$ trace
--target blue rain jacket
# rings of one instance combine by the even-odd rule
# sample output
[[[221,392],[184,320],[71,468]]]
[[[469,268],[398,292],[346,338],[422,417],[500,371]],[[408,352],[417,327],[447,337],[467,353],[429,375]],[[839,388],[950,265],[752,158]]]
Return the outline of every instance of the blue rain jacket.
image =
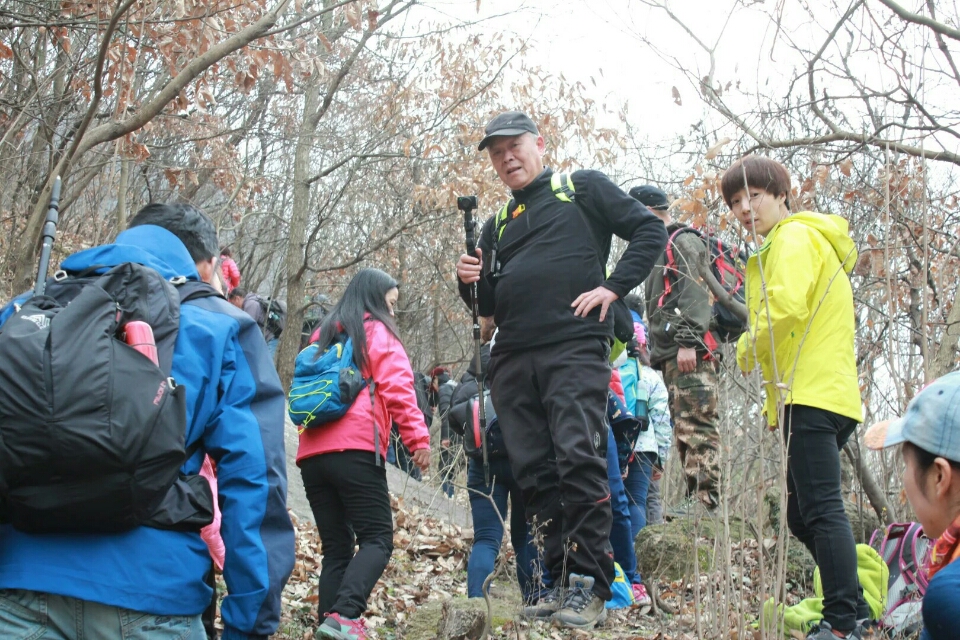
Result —
[[[183,304],[171,375],[187,392],[187,445],[202,439],[202,446],[183,466],[184,473],[197,474],[206,452],[216,461],[222,521],[221,532],[226,548],[224,575],[229,594],[222,602],[223,639],[266,637],[278,629],[282,591],[294,565],[294,533],[286,507],[287,484],[283,435],[285,404],[280,382],[258,325],[246,314],[221,298],[211,297]],[[158,615],[198,615],[209,605],[213,592],[203,581],[212,561],[199,533],[176,532],[143,527],[119,534],[90,535],[31,535],[0,525],[0,588],[29,590],[57,594]],[[114,266],[130,261],[151,267],[169,279],[180,275],[198,281],[198,271],[185,246],[173,234],[158,226],[144,225],[120,233],[115,243],[75,253],[62,263],[63,268],[74,272],[96,265]],[[13,314],[13,303],[0,311],[0,326]]]

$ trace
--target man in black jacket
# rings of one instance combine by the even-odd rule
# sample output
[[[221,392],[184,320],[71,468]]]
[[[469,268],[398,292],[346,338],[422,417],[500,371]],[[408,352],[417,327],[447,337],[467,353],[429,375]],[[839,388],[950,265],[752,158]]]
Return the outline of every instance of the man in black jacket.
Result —
[[[611,372],[608,357],[614,326],[609,306],[641,283],[665,247],[666,235],[662,222],[598,171],[575,171],[565,185],[541,162],[546,146],[531,118],[519,112],[506,112],[492,119],[478,148],[487,149],[494,169],[513,194],[504,215],[486,220],[481,233],[476,256],[462,255],[457,264],[461,296],[469,302],[470,283],[478,283],[479,314],[494,317],[499,333],[490,364],[494,404],[501,423],[511,427],[502,431],[512,469],[523,491],[527,517],[544,537],[544,563],[558,589],[525,610],[526,615],[553,618],[568,627],[591,628],[605,617],[604,601],[609,599],[614,570],[609,537],[612,521],[605,459],[607,438],[606,401]],[[611,275],[605,274],[613,233],[630,243]]]

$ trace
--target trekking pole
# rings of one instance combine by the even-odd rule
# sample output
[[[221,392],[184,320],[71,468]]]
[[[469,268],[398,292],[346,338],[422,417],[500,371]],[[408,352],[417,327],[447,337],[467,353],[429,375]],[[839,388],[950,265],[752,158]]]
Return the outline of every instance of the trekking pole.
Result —
[[[482,454],[485,484],[490,486],[490,474],[486,427],[484,384],[484,372],[482,368],[481,351],[481,333],[479,315],[478,286],[475,282],[470,285],[470,291],[475,349],[476,369],[478,373],[478,388],[479,392],[478,409],[480,426]],[[466,240],[466,248],[469,255],[475,255],[477,246],[476,228],[477,224],[471,213],[477,208],[477,196],[462,196],[457,198],[457,205],[459,210],[463,211]]]
[[[57,176],[52,187],[48,212],[42,231],[42,241],[38,273],[34,291],[35,295],[40,296],[44,294],[52,248],[55,238],[58,221],[60,192],[61,192],[61,177]]]

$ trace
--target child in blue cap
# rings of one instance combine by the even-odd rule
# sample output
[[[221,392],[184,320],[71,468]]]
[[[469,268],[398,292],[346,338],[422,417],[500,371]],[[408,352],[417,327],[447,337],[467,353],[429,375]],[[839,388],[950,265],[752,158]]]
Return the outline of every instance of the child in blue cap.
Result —
[[[960,557],[960,372],[955,372],[940,378],[921,391],[909,404],[903,418],[874,424],[865,434],[865,442],[870,449],[881,449],[901,444],[905,467],[903,482],[906,495],[926,535],[936,540],[928,569],[930,580],[922,605],[924,625],[921,640],[952,640],[958,638],[957,622],[960,609],[960,562],[953,562]]]

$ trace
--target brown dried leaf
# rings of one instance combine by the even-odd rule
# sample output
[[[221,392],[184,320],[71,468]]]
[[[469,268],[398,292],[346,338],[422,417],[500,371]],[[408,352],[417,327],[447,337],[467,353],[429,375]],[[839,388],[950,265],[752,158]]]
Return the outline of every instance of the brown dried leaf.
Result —
[[[732,140],[728,137],[724,137],[715,144],[708,149],[704,156],[704,160],[709,160],[714,159],[718,155],[725,145],[726,145]]]
[[[344,7],[344,14],[347,20],[353,28],[359,31],[361,29],[360,18],[360,8],[358,2],[352,2]]]

